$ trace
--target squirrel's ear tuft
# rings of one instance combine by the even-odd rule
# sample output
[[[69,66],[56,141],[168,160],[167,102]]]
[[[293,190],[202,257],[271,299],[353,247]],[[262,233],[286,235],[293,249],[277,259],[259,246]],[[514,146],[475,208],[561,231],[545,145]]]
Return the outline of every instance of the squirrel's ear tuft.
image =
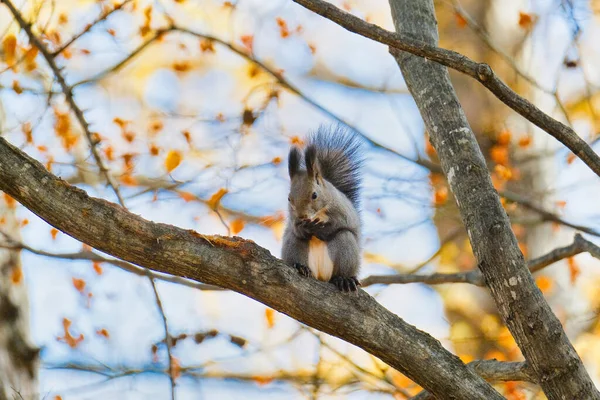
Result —
[[[317,157],[317,151],[315,145],[309,145],[305,151],[305,159],[308,176],[313,179],[317,180],[320,178],[319,167]]]
[[[290,149],[289,155],[288,166],[288,170],[290,178],[294,178],[292,177],[297,174],[300,168],[301,154],[298,148],[294,146]]]

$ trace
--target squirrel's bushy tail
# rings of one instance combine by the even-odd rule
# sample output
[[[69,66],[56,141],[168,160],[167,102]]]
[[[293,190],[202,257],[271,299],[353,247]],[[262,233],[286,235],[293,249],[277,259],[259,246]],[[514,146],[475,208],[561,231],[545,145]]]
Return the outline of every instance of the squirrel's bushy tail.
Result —
[[[314,132],[309,135],[307,146],[316,148],[316,156],[322,176],[344,194],[352,203],[358,209],[359,208],[362,177],[361,169],[364,162],[364,155],[362,149],[362,144],[358,134],[339,125],[330,127],[322,125]]]

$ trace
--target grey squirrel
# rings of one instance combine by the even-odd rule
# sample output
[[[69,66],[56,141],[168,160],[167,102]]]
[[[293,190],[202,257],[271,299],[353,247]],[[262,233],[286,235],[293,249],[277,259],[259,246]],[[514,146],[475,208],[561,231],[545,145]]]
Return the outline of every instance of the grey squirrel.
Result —
[[[288,220],[283,239],[282,258],[288,264],[294,267],[304,276],[313,276],[320,280],[331,282],[344,292],[355,291],[360,284],[357,278],[361,257],[361,235],[360,202],[361,168],[364,160],[358,135],[339,126],[332,128],[322,126],[308,137],[304,157],[298,147],[292,145],[289,155],[288,168],[291,184],[288,200]]]

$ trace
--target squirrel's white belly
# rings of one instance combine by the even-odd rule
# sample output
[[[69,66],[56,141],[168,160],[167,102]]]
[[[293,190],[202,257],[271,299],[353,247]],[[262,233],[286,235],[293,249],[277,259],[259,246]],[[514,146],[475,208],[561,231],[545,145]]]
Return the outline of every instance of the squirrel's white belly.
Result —
[[[327,243],[322,241],[315,237],[312,237],[309,242],[308,261],[308,266],[314,276],[319,280],[328,281],[331,279],[333,272],[333,263],[328,252]]]

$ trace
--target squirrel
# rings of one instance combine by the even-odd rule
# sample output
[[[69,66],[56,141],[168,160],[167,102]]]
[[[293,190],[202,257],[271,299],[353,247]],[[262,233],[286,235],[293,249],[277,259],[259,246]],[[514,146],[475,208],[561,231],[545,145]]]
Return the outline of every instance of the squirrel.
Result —
[[[291,183],[288,199],[288,221],[283,238],[282,258],[288,264],[296,268],[301,275],[314,277],[319,280],[332,282],[339,290],[347,292],[356,291],[360,283],[357,277],[360,266],[361,254],[361,231],[360,202],[361,170],[364,160],[360,141],[358,135],[339,126],[332,128],[320,126],[317,131],[309,135],[303,157],[300,149],[292,144],[289,154],[288,170]]]

